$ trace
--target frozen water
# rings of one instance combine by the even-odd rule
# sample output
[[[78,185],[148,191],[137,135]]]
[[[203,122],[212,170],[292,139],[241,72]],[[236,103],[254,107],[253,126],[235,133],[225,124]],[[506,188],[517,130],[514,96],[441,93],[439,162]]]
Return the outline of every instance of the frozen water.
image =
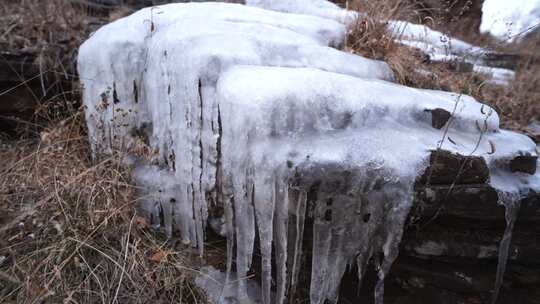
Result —
[[[388,26],[396,41],[402,44],[419,50],[428,55],[431,61],[438,62],[465,62],[473,64],[473,72],[487,76],[489,83],[502,86],[508,86],[515,78],[515,72],[511,70],[485,66],[485,55],[492,53],[491,50],[473,45],[458,39],[449,36],[441,32],[433,30],[426,26],[403,21],[390,21]]]
[[[540,24],[540,0],[517,1],[497,0],[485,0],[482,9],[482,18],[480,31],[484,33],[489,33],[501,39],[511,41],[518,40],[538,29]]]
[[[227,274],[220,271],[210,266],[201,269],[200,273],[195,280],[195,284],[204,291],[210,304],[236,304],[243,303],[237,297],[236,291],[238,287],[238,282],[245,280],[247,278],[239,278],[232,282],[227,282]],[[243,299],[244,303],[255,304],[262,303],[260,295],[261,293],[259,285],[253,279],[247,279],[247,298]],[[230,274],[236,277],[235,273]]]
[[[390,21],[388,27],[395,37],[401,42],[407,45],[418,48],[424,51],[426,54],[434,56],[443,56],[458,55],[462,56],[480,55],[486,52],[485,49],[475,46],[458,39],[449,36],[441,32],[432,29],[424,25],[416,24],[404,21]]]
[[[500,68],[489,67],[480,65],[474,65],[473,70],[477,73],[481,74],[488,77],[488,82],[498,85],[504,86],[508,86],[515,78],[515,72],[511,70]]]
[[[502,283],[506,268],[511,241],[512,234],[515,222],[520,209],[520,199],[519,194],[513,193],[506,193],[500,191],[499,194],[500,203],[506,207],[506,212],[505,216],[506,220],[506,228],[499,245],[499,253],[496,279],[491,303],[496,304]]]
[[[298,14],[311,15],[335,20],[345,24],[351,24],[356,20],[357,16],[355,12],[344,10],[332,2],[325,0],[297,0],[293,1],[287,0],[246,0],[245,3],[249,6],[253,6],[276,11]]]
[[[227,272],[221,278],[239,303],[249,301],[251,286],[245,278],[251,268],[256,234],[259,238],[261,257],[261,303],[281,303],[296,291],[303,250],[311,250],[314,256],[310,298],[312,303],[337,302],[340,279],[348,267],[357,263],[360,280],[370,259],[376,256],[379,276],[375,297],[377,303],[382,303],[385,277],[397,255],[405,221],[412,205],[414,180],[425,169],[430,151],[441,148],[458,154],[483,156],[492,170],[492,184],[505,193],[521,195],[533,177],[522,176],[518,179],[504,168],[519,152],[536,155],[535,144],[525,136],[499,129],[499,116],[490,108],[467,96],[443,92],[414,89],[392,83],[393,74],[385,63],[342,52],[332,47],[342,44],[346,31],[345,25],[326,15],[312,16],[274,12],[252,7],[219,3],[167,5],[145,9],[102,28],[81,46],[78,61],[90,140],[94,153],[108,153],[115,149],[138,148],[143,141],[147,143],[146,156],[134,162],[134,180],[145,189],[140,209],[169,236],[179,234],[184,242],[204,250],[205,231],[208,221],[227,237]],[[313,248],[302,248],[306,214],[313,218]],[[433,110],[445,110],[453,115],[441,130],[432,127]],[[207,220],[215,208],[223,210],[220,220]],[[298,13],[299,8],[281,8]]]

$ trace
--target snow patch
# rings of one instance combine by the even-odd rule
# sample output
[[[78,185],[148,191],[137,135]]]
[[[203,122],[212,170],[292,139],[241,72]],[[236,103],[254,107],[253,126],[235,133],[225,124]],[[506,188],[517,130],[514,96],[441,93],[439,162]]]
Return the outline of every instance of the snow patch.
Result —
[[[287,0],[246,0],[246,5],[258,7],[271,10],[289,13],[309,15],[312,15],[335,20],[348,25],[353,24],[356,20],[358,16],[357,13],[342,9],[332,2],[325,0],[297,0],[293,1]]]
[[[467,56],[474,54],[479,55],[485,53],[485,49],[475,46],[432,29],[424,25],[416,24],[404,21],[389,21],[388,27],[398,41],[412,47],[420,49],[430,56],[448,56],[452,55]]]
[[[538,29],[540,25],[540,0],[517,1],[499,0],[485,0],[482,9],[482,19],[480,29],[481,33],[489,33],[501,39],[511,41],[518,40]]]
[[[509,86],[515,78],[515,72],[509,69],[489,67],[480,65],[474,65],[473,71],[477,73],[488,77],[488,82],[496,85],[505,86]]]

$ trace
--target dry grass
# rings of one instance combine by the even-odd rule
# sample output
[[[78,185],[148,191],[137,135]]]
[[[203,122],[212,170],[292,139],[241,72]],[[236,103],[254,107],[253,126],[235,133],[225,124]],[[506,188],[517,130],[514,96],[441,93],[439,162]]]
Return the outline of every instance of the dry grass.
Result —
[[[89,159],[88,146],[85,137],[81,111],[69,118],[52,124],[42,132],[40,139],[20,139],[14,142],[3,140],[0,150],[0,157],[3,161],[0,170],[0,279],[0,303],[168,303],[175,302],[196,303],[202,299],[199,294],[192,286],[191,279],[194,273],[189,265],[196,265],[193,251],[172,241],[168,241],[147,227],[146,222],[135,214],[135,188],[130,184],[129,174],[121,164],[121,155],[116,155],[94,162]]]
[[[47,1],[29,0],[15,0],[13,1],[3,1],[0,5],[1,19],[3,32],[1,36],[0,42],[21,48],[36,48],[43,47],[50,48],[51,45],[57,45],[61,43],[72,43],[72,47],[76,48],[83,32],[87,29],[88,21],[85,17],[85,12],[70,5],[66,5],[66,1],[62,0],[51,0]]]
[[[65,0],[12,0],[0,2],[0,50],[20,50],[37,55],[36,62],[42,70],[43,74],[47,75],[46,71],[55,71],[55,75],[59,75],[69,79],[69,73],[74,65],[77,49],[80,44],[88,36],[90,29],[90,21],[87,17],[86,11],[71,5],[67,4]]]

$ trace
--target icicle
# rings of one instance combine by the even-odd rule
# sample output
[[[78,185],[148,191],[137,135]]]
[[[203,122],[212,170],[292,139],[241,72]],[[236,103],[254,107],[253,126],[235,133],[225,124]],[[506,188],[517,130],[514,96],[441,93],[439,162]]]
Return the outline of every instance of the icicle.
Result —
[[[253,252],[255,235],[254,230],[254,211],[251,202],[251,189],[253,188],[252,184],[247,182],[247,178],[235,179],[234,192],[234,199],[236,243],[236,264],[239,283],[238,296],[240,302],[247,298],[247,293],[245,281],[251,264]]]
[[[185,220],[189,222],[190,243],[194,245],[197,244],[197,223],[195,215],[196,210],[195,207],[195,203],[193,195],[194,194],[190,183],[185,185],[186,186],[182,186],[182,190],[183,190],[185,194],[184,198],[185,198],[186,209],[190,210],[189,211],[189,217]]]
[[[338,269],[332,269],[329,260],[337,257],[330,256],[333,249],[333,228],[333,224],[328,216],[333,216],[330,210],[329,201],[333,198],[327,198],[323,197],[323,193],[319,192],[317,196],[318,200],[316,204],[315,216],[313,228],[312,269],[310,299],[312,304],[321,304],[328,300],[328,292],[330,281],[332,277],[331,273],[339,271]]]
[[[384,282],[386,277],[389,272],[392,265],[399,255],[399,247],[403,234],[406,220],[413,203],[413,181],[406,179],[395,183],[385,185],[385,199],[389,205],[385,211],[386,221],[384,226],[386,237],[383,247],[383,256],[378,273],[378,281],[375,287],[375,304],[384,304]]]
[[[301,264],[301,260],[303,247],[302,245],[303,241],[304,228],[305,222],[305,216],[307,205],[307,193],[304,191],[299,191],[295,205],[295,217],[294,238],[294,247],[290,249],[292,249],[292,260],[290,264],[291,266],[291,271],[290,275],[291,279],[289,294],[289,298],[294,298],[296,292]]]
[[[262,289],[262,300],[263,304],[271,304],[271,291],[272,273],[271,269],[272,253],[273,229],[273,223],[275,203],[275,176],[267,177],[263,174],[259,175],[261,176],[255,177],[254,196],[254,202],[256,217],[257,227],[259,235],[262,266],[261,265]],[[269,189],[268,185],[271,185],[271,189]]]
[[[172,207],[174,212],[174,228],[178,229],[181,237],[182,243],[187,245],[191,244],[190,231],[190,223],[189,221],[190,217],[185,207],[185,201],[182,201],[182,196],[180,195],[182,191],[178,190],[175,193],[174,202]]]
[[[356,264],[358,269],[357,274],[359,282],[358,283],[358,289],[359,291],[362,285],[364,276],[369,259],[372,256],[373,252],[371,248],[367,251],[360,252],[356,258]]]
[[[202,194],[199,186],[196,186],[197,189],[193,191],[194,213],[195,228],[196,236],[196,246],[199,251],[199,255],[202,257],[203,253],[204,239],[204,231],[203,227],[206,223],[203,218],[203,209],[204,195]]]
[[[503,282],[507,264],[513,229],[521,204],[519,194],[508,193],[498,190],[499,202],[505,206],[505,212],[506,226],[505,231],[499,245],[498,263],[495,284],[491,302],[493,304],[497,303],[498,296]]]
[[[204,252],[204,226],[206,225],[207,215],[206,200],[203,185],[203,177],[205,173],[204,171],[206,162],[205,160],[206,154],[210,152],[205,142],[204,135],[208,127],[208,123],[206,120],[208,110],[211,106],[206,105],[203,95],[203,88],[201,79],[199,77],[197,84],[198,110],[198,120],[196,138],[198,142],[198,160],[192,165],[198,169],[194,170],[198,175],[198,179],[194,179],[193,187],[194,192],[195,212],[197,235],[197,249],[198,247],[200,257],[202,257]],[[207,148],[205,152],[205,147]]]
[[[385,253],[381,264],[378,273],[378,281],[375,287],[375,292],[374,296],[375,304],[384,304],[384,287],[385,279],[390,270],[391,267],[398,255],[399,241],[393,239],[394,235],[390,235],[389,240],[392,243],[388,245],[392,247],[387,253]]]
[[[275,304],[281,304],[284,302],[287,290],[287,257],[288,221],[289,195],[285,177],[281,174],[276,174],[277,176],[275,183],[273,197],[275,198],[274,237],[274,244],[276,249],[275,253],[276,265],[276,278],[277,290]]]
[[[173,209],[170,202],[162,195],[160,195],[160,200],[161,210],[163,217],[163,221],[165,233],[167,238],[171,238],[172,235]]]
[[[232,182],[229,177],[225,179],[227,180],[221,179],[221,190],[219,194],[221,197],[220,201],[222,201],[224,205],[224,210],[225,222],[227,233],[227,249],[226,274],[225,285],[227,286],[231,283],[232,263],[234,255],[235,234],[234,221],[235,217],[234,212],[232,201]]]

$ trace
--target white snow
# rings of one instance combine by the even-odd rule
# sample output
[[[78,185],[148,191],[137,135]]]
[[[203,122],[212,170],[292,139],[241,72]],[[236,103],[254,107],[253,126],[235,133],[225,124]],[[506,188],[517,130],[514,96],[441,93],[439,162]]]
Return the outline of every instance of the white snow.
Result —
[[[515,72],[509,69],[489,67],[480,65],[474,65],[473,71],[477,73],[488,77],[488,82],[496,85],[505,86],[509,86],[515,78]]]
[[[485,0],[482,9],[483,14],[480,29],[484,33],[489,33],[501,39],[511,41],[518,40],[523,37],[532,32],[539,29],[540,23],[540,0],[516,0],[512,1],[504,0]]]
[[[427,54],[433,56],[448,56],[452,55],[469,56],[472,54],[480,55],[486,52],[486,50],[449,36],[441,32],[432,29],[427,26],[403,21],[390,21],[388,25],[389,30],[392,32],[395,39],[407,45],[418,48],[425,52]]]
[[[355,12],[344,10],[332,2],[325,0],[293,0],[295,1],[287,0],[246,0],[245,2],[247,6],[253,6],[276,11],[298,14],[311,15],[335,20],[348,25],[352,24],[356,20],[357,16]]]
[[[135,181],[145,189],[141,209],[156,225],[160,225],[168,235],[179,234],[184,242],[203,250],[208,213],[215,207],[224,208],[222,232],[227,236],[228,257],[225,286],[238,278],[235,296],[240,303],[249,301],[249,283],[243,280],[251,267],[256,230],[260,238],[262,287],[262,303],[280,303],[294,291],[300,270],[305,209],[314,207],[313,266],[310,301],[315,304],[337,300],[341,278],[349,265],[357,263],[361,279],[369,258],[376,253],[383,252],[375,295],[376,303],[382,303],[384,279],[397,255],[404,224],[412,204],[414,179],[425,170],[430,151],[440,148],[457,153],[484,157],[492,170],[494,186],[499,187],[498,181],[512,179],[511,187],[504,183],[504,192],[516,194],[526,191],[529,176],[517,181],[505,168],[507,162],[520,153],[536,154],[536,145],[525,136],[499,129],[499,117],[493,110],[469,97],[450,93],[409,88],[392,83],[393,74],[385,63],[349,54],[330,47],[341,45],[347,28],[330,15],[315,14],[326,18],[268,11],[259,8],[219,3],[167,5],[145,9],[102,28],[81,46],[78,61],[90,141],[96,155],[120,148],[133,147],[138,140],[134,134],[146,133],[154,155],[148,161],[138,160],[133,163]],[[430,110],[443,109],[454,115],[443,129],[433,129]],[[318,182],[317,202],[308,202],[307,195]],[[276,265],[275,296],[271,294],[273,257]],[[339,180],[345,175],[351,178],[337,191],[333,178]],[[298,13],[298,8],[282,8]],[[211,225],[220,226],[219,220]]]

